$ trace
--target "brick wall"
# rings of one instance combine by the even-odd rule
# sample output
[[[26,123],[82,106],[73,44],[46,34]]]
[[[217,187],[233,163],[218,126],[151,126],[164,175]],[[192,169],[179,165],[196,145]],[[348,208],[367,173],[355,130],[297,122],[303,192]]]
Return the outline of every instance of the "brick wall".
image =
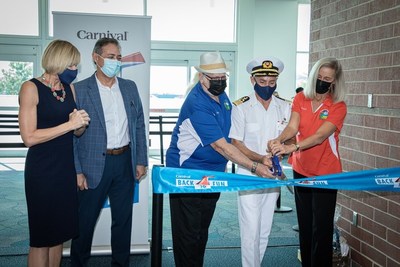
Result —
[[[344,171],[364,170],[400,166],[400,0],[390,0],[311,0],[311,27],[310,66],[321,57],[330,56],[336,57],[342,62],[345,72],[348,112],[340,139],[340,150]],[[341,216],[338,222],[342,234],[347,240],[351,248],[351,255],[352,266],[400,266],[400,193],[386,192],[372,192],[340,191],[338,195],[338,204],[341,208]],[[372,108],[368,107],[368,94],[372,94]],[[353,224],[353,213],[357,213],[357,225]]]

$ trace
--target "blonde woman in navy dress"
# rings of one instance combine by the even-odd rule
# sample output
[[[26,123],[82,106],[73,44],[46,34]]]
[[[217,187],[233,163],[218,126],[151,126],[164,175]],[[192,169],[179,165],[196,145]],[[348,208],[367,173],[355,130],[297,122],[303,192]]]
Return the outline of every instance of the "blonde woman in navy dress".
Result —
[[[25,192],[27,201],[30,244],[28,259],[28,266],[60,266],[63,244],[77,234],[78,227],[77,207],[77,183],[73,157],[73,134],[78,135],[83,133],[90,120],[88,114],[83,110],[77,110],[74,98],[74,91],[70,84],[76,78],[78,65],[80,61],[80,54],[77,48],[67,41],[59,40],[54,40],[45,49],[42,59],[42,65],[44,72],[41,76],[22,83],[19,95],[19,124],[22,140],[28,148],[25,169]]]

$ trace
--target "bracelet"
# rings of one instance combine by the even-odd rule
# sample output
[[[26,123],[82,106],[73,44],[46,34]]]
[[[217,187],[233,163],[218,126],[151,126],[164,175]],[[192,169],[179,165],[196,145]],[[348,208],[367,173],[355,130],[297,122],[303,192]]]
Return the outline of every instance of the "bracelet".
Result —
[[[255,173],[258,165],[258,162],[253,162],[251,169],[251,173]]]

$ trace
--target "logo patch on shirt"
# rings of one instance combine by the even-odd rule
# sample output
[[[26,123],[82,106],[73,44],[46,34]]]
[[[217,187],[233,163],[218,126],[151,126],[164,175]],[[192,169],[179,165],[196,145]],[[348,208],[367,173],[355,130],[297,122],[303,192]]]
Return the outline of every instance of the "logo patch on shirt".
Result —
[[[321,120],[324,120],[328,118],[328,113],[330,112],[326,109],[325,109],[321,111],[319,117]]]
[[[225,99],[224,104],[224,106],[226,110],[230,110],[231,108],[230,104],[227,99],[226,101]]]

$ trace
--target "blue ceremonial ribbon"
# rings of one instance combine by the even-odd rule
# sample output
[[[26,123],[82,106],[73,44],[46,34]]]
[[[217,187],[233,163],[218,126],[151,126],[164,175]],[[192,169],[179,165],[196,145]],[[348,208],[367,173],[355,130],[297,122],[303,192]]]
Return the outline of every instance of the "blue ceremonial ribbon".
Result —
[[[314,188],[319,188],[360,191],[364,190],[369,191],[389,191],[400,192],[400,167],[339,173],[335,174],[305,178],[301,179],[279,180],[229,173],[213,171],[190,169],[153,166],[152,175],[153,193],[201,193],[224,192],[270,188],[285,186],[300,186]]]

